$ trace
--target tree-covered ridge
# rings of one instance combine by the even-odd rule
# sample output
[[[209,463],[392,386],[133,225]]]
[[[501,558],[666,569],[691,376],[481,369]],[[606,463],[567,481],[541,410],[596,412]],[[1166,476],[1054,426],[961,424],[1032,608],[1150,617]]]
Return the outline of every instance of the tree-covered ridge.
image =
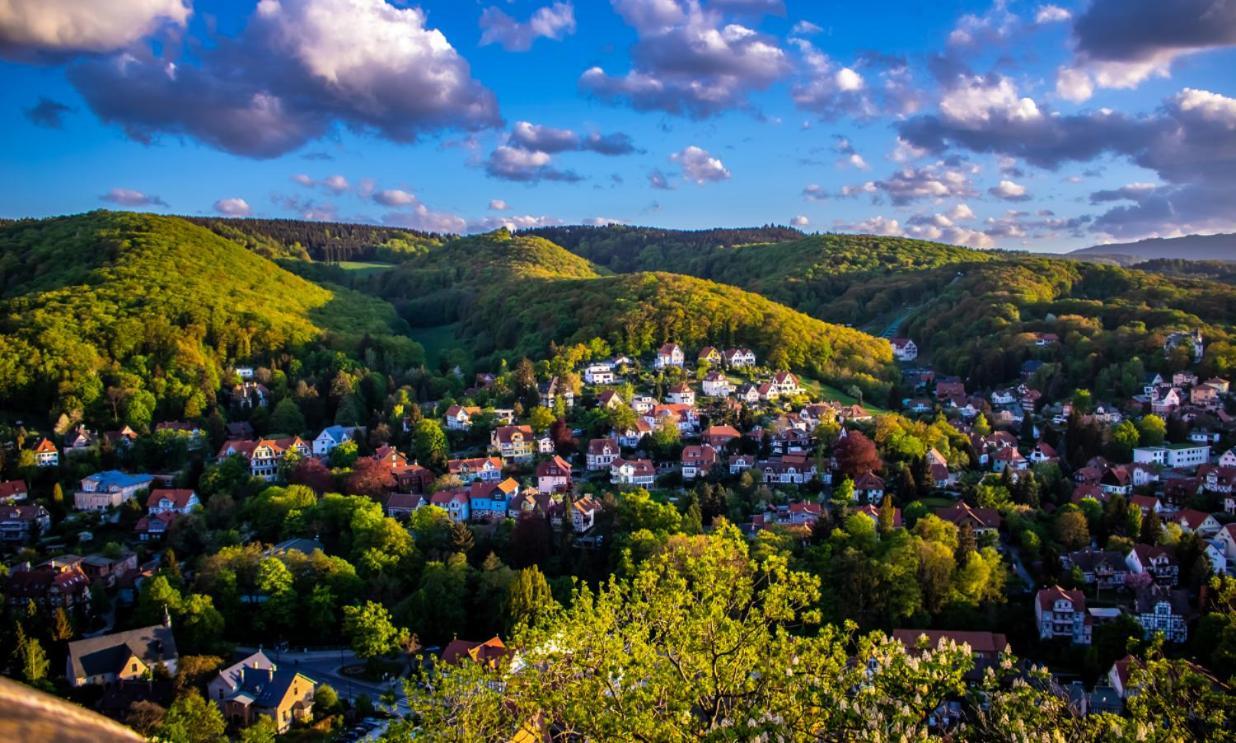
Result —
[[[686,268],[686,262],[697,256],[707,257],[718,249],[740,245],[772,243],[800,239],[803,233],[793,228],[770,225],[758,228],[686,230],[675,230],[614,224],[603,226],[560,226],[536,228],[522,233],[543,237],[597,264],[618,272],[657,270],[695,274]]]
[[[516,284],[556,279],[594,278],[600,275],[592,264],[547,240],[533,236],[513,236],[504,229],[492,233],[453,240],[440,249],[408,261],[375,279],[380,292],[394,303],[404,318],[413,326],[430,326],[453,322],[470,315],[477,300],[491,293],[504,292]]]
[[[694,277],[663,273],[635,273],[589,280],[571,280],[516,284],[506,291],[488,294],[461,326],[480,354],[513,350],[515,356],[537,353],[551,342],[576,344],[600,336],[617,350],[634,355],[647,355],[663,342],[676,341],[692,352],[705,345],[748,346],[773,367],[799,370],[836,384],[858,384],[870,392],[885,390],[895,376],[889,345],[884,341],[845,327],[824,323],[751,292]]]
[[[1188,363],[1186,347],[1165,355],[1164,343],[1170,333],[1201,329],[1207,345],[1200,373],[1228,375],[1236,364],[1231,326],[1236,322],[1236,287],[1210,281],[1170,277],[1109,265],[1036,257],[1013,257],[973,267],[939,290],[908,322],[905,330],[931,353],[936,371],[967,375],[975,384],[996,384],[1015,378],[1026,360],[1045,361],[1057,387],[1107,385],[1119,368],[1136,359],[1147,370],[1172,371],[1184,368]],[[1061,341],[1044,349],[1035,348],[1035,332],[1057,333]],[[1108,388],[1103,391],[1128,396],[1141,389]],[[858,291],[866,293],[881,291],[877,282]]]
[[[208,230],[178,218],[124,213],[99,212],[34,222],[19,222],[0,229],[0,282],[5,294],[0,306],[0,399],[15,409],[79,410],[101,403],[109,387],[150,398],[148,406],[160,405],[168,416],[199,414],[219,387],[220,373],[229,362],[263,356],[330,336],[344,343],[367,334],[389,334],[403,326],[387,303],[344,290],[333,290],[307,282]]]
[[[383,289],[411,324],[427,326],[460,321],[459,332],[477,357],[541,356],[551,343],[575,343],[603,337],[615,350],[634,355],[646,354],[664,342],[675,341],[692,351],[706,344],[749,346],[775,367],[798,369],[837,383],[858,384],[869,390],[884,390],[894,375],[888,343],[843,327],[826,324],[753,293],[703,279],[668,273],[636,273],[602,277],[591,263],[540,237],[499,232],[460,240],[404,265],[382,276]]]
[[[298,258],[322,261],[373,260],[396,262],[428,251],[442,244],[449,236],[407,229],[360,224],[281,219],[185,217],[189,221],[203,226],[268,258]]]

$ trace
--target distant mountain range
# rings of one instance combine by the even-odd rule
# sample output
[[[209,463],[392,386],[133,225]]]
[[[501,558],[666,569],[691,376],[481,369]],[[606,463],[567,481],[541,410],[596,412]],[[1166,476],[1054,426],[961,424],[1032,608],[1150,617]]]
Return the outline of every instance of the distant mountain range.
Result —
[[[1128,243],[1099,245],[1073,251],[1069,255],[1081,258],[1109,258],[1125,265],[1159,259],[1174,259],[1236,262],[1236,234],[1217,234],[1213,235],[1192,235],[1176,238],[1157,238]]]

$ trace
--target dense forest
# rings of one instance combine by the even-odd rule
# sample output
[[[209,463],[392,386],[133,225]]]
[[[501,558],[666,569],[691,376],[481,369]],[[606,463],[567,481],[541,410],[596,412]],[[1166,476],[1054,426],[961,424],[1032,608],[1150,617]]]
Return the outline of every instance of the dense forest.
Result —
[[[156,412],[165,417],[200,416],[219,389],[223,372],[233,361],[266,359],[316,343],[352,350],[367,337],[396,365],[410,364],[423,359],[421,349],[406,337],[406,327],[387,303],[351,291],[313,284],[205,229],[179,218],[123,213],[97,212],[79,216],[14,223],[0,229],[0,400],[10,410],[80,411],[97,405],[142,412],[129,417],[138,422]]]
[[[443,243],[445,236],[406,229],[362,224],[280,219],[185,217],[189,221],[203,226],[268,258],[296,258],[330,262],[367,260],[397,262],[422,253]]]
[[[692,277],[652,271],[604,277],[591,263],[538,236],[499,233],[458,240],[382,276],[383,290],[411,324],[428,326],[461,321],[461,332],[479,358],[494,354],[509,358],[541,354],[550,343],[579,343],[602,337],[616,350],[642,356],[670,339],[693,349],[708,344],[750,346],[774,366],[802,370],[837,384],[856,384],[870,392],[885,392],[896,376],[888,344],[853,330],[823,323],[749,291]]]
[[[696,273],[685,268],[686,263],[696,257],[706,257],[719,249],[741,245],[773,243],[800,239],[804,234],[793,228],[770,225],[758,228],[732,229],[676,230],[620,225],[601,226],[562,226],[535,228],[524,232],[545,238],[597,264],[618,272],[653,270]]]
[[[765,244],[728,245],[717,242],[687,247],[672,234],[663,245],[628,227],[567,230],[573,250],[582,255],[622,255],[630,258],[612,263],[633,270],[671,270],[742,287],[825,321],[911,335],[940,372],[960,375],[977,385],[999,384],[1017,379],[1027,361],[1044,362],[1041,382],[1059,392],[1098,381],[1105,391],[1131,395],[1143,370],[1173,371],[1186,361],[1179,353],[1164,355],[1162,347],[1169,333],[1201,329],[1209,342],[1203,373],[1226,374],[1236,366],[1236,353],[1226,328],[1236,319],[1236,296],[1226,264],[1160,260],[1128,268],[1106,263],[997,251],[981,251],[918,240],[866,235],[821,235]],[[1064,342],[1044,348],[1036,345],[1035,332],[1057,333]]]

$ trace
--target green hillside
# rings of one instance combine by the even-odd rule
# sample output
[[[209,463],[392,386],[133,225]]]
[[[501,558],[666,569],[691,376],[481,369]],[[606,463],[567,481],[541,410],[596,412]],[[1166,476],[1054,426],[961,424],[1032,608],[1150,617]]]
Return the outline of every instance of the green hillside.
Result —
[[[774,366],[801,370],[835,384],[858,384],[869,391],[884,391],[895,376],[890,349],[885,342],[847,328],[824,323],[751,292],[694,277],[649,271],[605,277],[590,263],[547,240],[532,236],[514,236],[503,231],[459,240],[384,275],[384,290],[411,325],[435,327],[458,322],[453,336],[470,346],[476,356],[542,355],[550,343],[575,343],[601,337],[617,350],[642,355],[670,339],[692,349],[707,344],[750,346]]]
[[[347,290],[311,284],[213,232],[179,218],[97,211],[86,215],[13,223],[0,229],[0,399],[18,409],[76,409],[103,404],[111,388],[124,396],[149,393],[165,415],[198,414],[218,389],[220,371],[232,360],[261,360],[272,353],[323,340],[345,349],[366,335],[389,336],[405,327],[388,304]],[[407,340],[388,341],[390,354],[413,358],[420,351]]]
[[[690,233],[615,226],[598,228],[549,228],[536,233],[559,236],[571,250],[621,270],[670,270],[737,286],[826,321],[852,325],[883,333],[909,333],[940,372],[961,375],[977,385],[1003,383],[1017,379],[1026,360],[1048,364],[1036,382],[1062,396],[1074,386],[1093,385],[1117,397],[1139,390],[1142,370],[1171,371],[1184,366],[1188,360],[1163,352],[1163,341],[1172,332],[1202,328],[1208,344],[1201,371],[1227,376],[1236,370],[1233,325],[1236,321],[1236,290],[1212,264],[1181,266],[1149,264],[1130,269],[1066,258],[971,249],[918,240],[866,235],[820,235],[762,243],[741,243],[726,231]],[[1056,332],[1065,342],[1043,348],[1035,344],[1034,332]]]

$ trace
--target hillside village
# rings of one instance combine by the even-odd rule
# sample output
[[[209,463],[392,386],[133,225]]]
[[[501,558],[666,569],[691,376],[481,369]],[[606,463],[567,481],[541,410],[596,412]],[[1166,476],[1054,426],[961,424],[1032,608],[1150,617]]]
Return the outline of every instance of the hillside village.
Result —
[[[984,664],[1009,651],[1048,665],[1076,713],[1120,710],[1129,692],[1129,653],[1143,642],[1160,641],[1168,654],[1213,652],[1209,579],[1236,571],[1236,400],[1226,379],[1200,377],[1188,368],[1147,373],[1139,395],[1100,401],[1085,391],[1050,401],[1036,385],[1036,373],[1066,339],[1045,332],[1017,382],[986,390],[932,372],[909,337],[888,341],[903,370],[894,411],[767,365],[748,348],[686,348],[669,339],[646,359],[610,354],[602,342],[562,349],[547,361],[463,377],[447,369],[450,394],[421,402],[381,384],[382,423],[374,428],[341,422],[306,431],[304,381],[262,366],[234,367],[211,417],[102,431],[69,420],[46,432],[20,427],[7,443],[0,523],[7,568],[3,591],[10,613],[42,616],[54,629],[38,652],[65,659],[46,673],[75,697],[123,720],[142,705],[170,703],[180,647],[201,655],[244,645],[255,649],[226,667],[207,666],[212,701],[237,728],[267,716],[278,732],[308,728],[349,708],[368,710],[389,688],[370,678],[339,699],[340,665],[325,663],[328,706],[312,703],[326,678],[273,659],[260,648],[314,643],[291,615],[267,613],[301,611],[289,591],[304,580],[336,582],[396,569],[412,544],[430,560],[453,554],[502,553],[519,568],[541,568],[558,586],[559,576],[600,577],[660,531],[705,532],[728,520],[758,548],[811,557],[823,575],[851,575],[889,565],[906,539],[938,555],[939,578],[891,577],[924,583],[912,606],[899,606],[878,594],[894,586],[837,587],[832,616],[886,629],[910,648],[919,640],[967,642]],[[439,607],[418,630],[419,643],[458,663],[503,642],[465,632],[511,624],[463,621],[462,607]],[[356,390],[374,380],[340,370],[328,386]],[[1181,339],[1203,345],[1200,335],[1182,334],[1164,339],[1164,362]],[[328,598],[326,623],[355,589]],[[239,629],[231,615],[249,606],[259,613]],[[218,581],[247,582],[239,595]],[[428,596],[425,573],[413,596]],[[196,574],[183,559],[201,555]],[[948,726],[947,705],[936,724]]]

